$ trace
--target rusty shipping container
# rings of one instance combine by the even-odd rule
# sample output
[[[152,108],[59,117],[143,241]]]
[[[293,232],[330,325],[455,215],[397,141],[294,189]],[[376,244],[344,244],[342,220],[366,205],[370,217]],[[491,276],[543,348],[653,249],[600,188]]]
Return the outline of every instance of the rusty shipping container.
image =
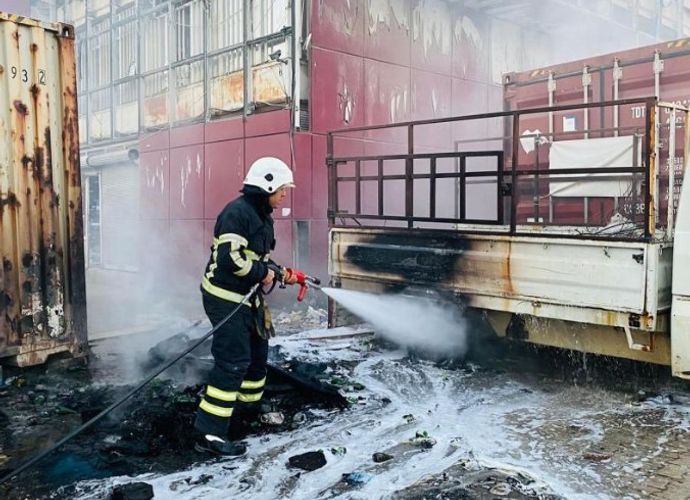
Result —
[[[71,26],[57,23],[46,23],[23,17],[0,12],[0,260],[0,363],[27,366],[43,363],[51,355],[61,353],[82,354],[86,343],[86,318],[82,207],[80,177],[74,30]]]
[[[686,38],[555,65],[538,69],[504,75],[505,109],[510,110],[604,102],[646,97],[656,97],[662,102],[669,102],[687,106],[690,102],[690,38]],[[599,136],[602,131],[617,130],[616,134],[637,135],[643,132],[646,122],[644,106],[637,105],[601,107],[595,110],[585,109],[525,117],[520,123],[521,138],[518,161],[519,168],[548,168],[549,143],[553,140],[580,139]],[[522,192],[518,207],[518,222],[537,220],[559,224],[582,224],[601,221],[619,205],[624,216],[632,216],[641,211],[641,201],[599,197],[549,196],[548,181],[542,182],[538,196],[531,192]],[[656,156],[661,163],[659,178],[661,202],[668,198],[668,163],[674,165],[677,197],[682,176],[683,155],[680,140],[676,142],[677,151],[671,153],[663,148],[668,146],[668,125],[670,111],[666,110],[657,120],[663,125],[659,132],[662,136]],[[665,218],[665,204],[660,203],[661,219]],[[539,197],[542,203],[532,203]],[[521,191],[531,186],[523,185]]]

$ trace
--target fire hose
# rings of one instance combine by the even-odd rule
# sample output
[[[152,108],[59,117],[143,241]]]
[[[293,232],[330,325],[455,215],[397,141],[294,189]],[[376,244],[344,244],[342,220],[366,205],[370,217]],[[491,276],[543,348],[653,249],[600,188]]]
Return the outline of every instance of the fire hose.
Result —
[[[78,428],[70,433],[48,449],[30,459],[11,472],[0,478],[0,486],[17,476],[50,454],[94,424],[124,403],[141,390],[159,375],[190,353],[202,344],[222,326],[235,315],[240,308],[247,303],[258,290],[261,284],[254,285],[233,310],[209,331],[190,347],[158,369],[126,394]],[[293,273],[297,280],[296,284],[301,285],[298,294],[298,301],[302,301],[309,287],[320,289],[320,279],[309,276],[300,271],[289,269],[287,273]],[[285,288],[285,280],[282,268],[270,266],[276,275],[274,283],[279,282],[281,288]]]

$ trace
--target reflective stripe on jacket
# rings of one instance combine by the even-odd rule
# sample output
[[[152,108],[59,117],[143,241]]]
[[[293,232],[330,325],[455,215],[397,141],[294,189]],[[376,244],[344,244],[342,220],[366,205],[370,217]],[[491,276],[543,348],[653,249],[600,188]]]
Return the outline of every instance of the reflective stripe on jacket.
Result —
[[[268,272],[267,264],[270,252],[275,245],[273,221],[269,213],[263,213],[248,196],[243,195],[228,204],[218,216],[214,230],[214,237],[209,260],[202,278],[201,287],[204,292],[230,302],[240,302],[253,285],[263,280]]]

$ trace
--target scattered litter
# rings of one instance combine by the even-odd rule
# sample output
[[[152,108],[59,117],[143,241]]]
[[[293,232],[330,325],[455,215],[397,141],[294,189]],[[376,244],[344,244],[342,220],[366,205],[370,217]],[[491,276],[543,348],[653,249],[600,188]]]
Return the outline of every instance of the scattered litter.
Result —
[[[142,482],[137,482],[116,486],[113,490],[110,500],[149,500],[155,497],[153,488],[150,484]]]
[[[613,454],[611,453],[589,452],[583,453],[583,459],[593,461],[600,462],[608,460],[612,458]]]
[[[372,455],[372,460],[376,463],[380,463],[388,461],[394,458],[394,456],[383,452],[377,452]]]
[[[215,476],[208,474],[201,474],[197,479],[193,480],[191,478],[187,478],[185,481],[188,485],[192,486],[193,485],[203,485],[208,483]]]
[[[365,472],[355,471],[355,472],[343,474],[342,478],[348,485],[355,486],[362,485],[370,481],[374,476]]]
[[[284,415],[280,412],[271,412],[260,415],[260,420],[263,424],[274,426],[278,426],[282,425],[285,421]]]
[[[306,422],[307,418],[306,414],[302,412],[298,412],[294,414],[292,419],[293,423],[298,424],[300,424]]]
[[[347,448],[343,446],[337,446],[339,447],[334,447],[330,449],[330,451],[333,455],[338,456],[342,456],[346,454],[347,452]]]
[[[321,451],[313,451],[302,454],[293,456],[288,459],[288,464],[290,467],[297,468],[307,471],[311,471],[316,470],[325,466],[327,462],[324,453]]]
[[[18,377],[10,377],[5,380],[5,385],[12,385],[16,387],[24,387],[26,384],[26,380],[25,378],[21,376],[16,376]]]
[[[174,481],[169,484],[169,489],[174,492],[178,490],[179,487],[185,484],[189,484],[186,482],[192,479],[191,478],[187,478],[185,479],[179,479]]]
[[[107,435],[103,440],[104,443],[109,444],[116,444],[121,438],[120,436],[116,435]]]
[[[448,445],[454,448],[459,448],[463,447],[463,443],[461,438],[456,437],[452,439],[451,439]]]
[[[427,431],[417,431],[415,438],[409,442],[414,445],[419,446],[424,449],[429,449],[436,445],[437,441],[433,438],[429,436]]]
[[[490,494],[498,496],[506,496],[510,494],[512,490],[511,486],[505,482],[501,482],[493,486],[489,491]]]
[[[358,397],[351,396],[346,398],[346,399],[349,404],[349,405],[366,404],[366,398],[362,396],[356,396]]]
[[[414,423],[416,420],[413,414],[407,414],[402,417],[408,424]]]

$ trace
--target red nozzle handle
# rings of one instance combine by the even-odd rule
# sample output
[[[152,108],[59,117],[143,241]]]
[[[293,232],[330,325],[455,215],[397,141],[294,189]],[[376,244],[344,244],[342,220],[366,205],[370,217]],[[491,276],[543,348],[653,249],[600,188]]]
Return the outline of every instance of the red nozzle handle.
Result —
[[[306,295],[308,288],[309,287],[305,285],[301,285],[298,293],[297,300],[298,302],[302,302]]]

